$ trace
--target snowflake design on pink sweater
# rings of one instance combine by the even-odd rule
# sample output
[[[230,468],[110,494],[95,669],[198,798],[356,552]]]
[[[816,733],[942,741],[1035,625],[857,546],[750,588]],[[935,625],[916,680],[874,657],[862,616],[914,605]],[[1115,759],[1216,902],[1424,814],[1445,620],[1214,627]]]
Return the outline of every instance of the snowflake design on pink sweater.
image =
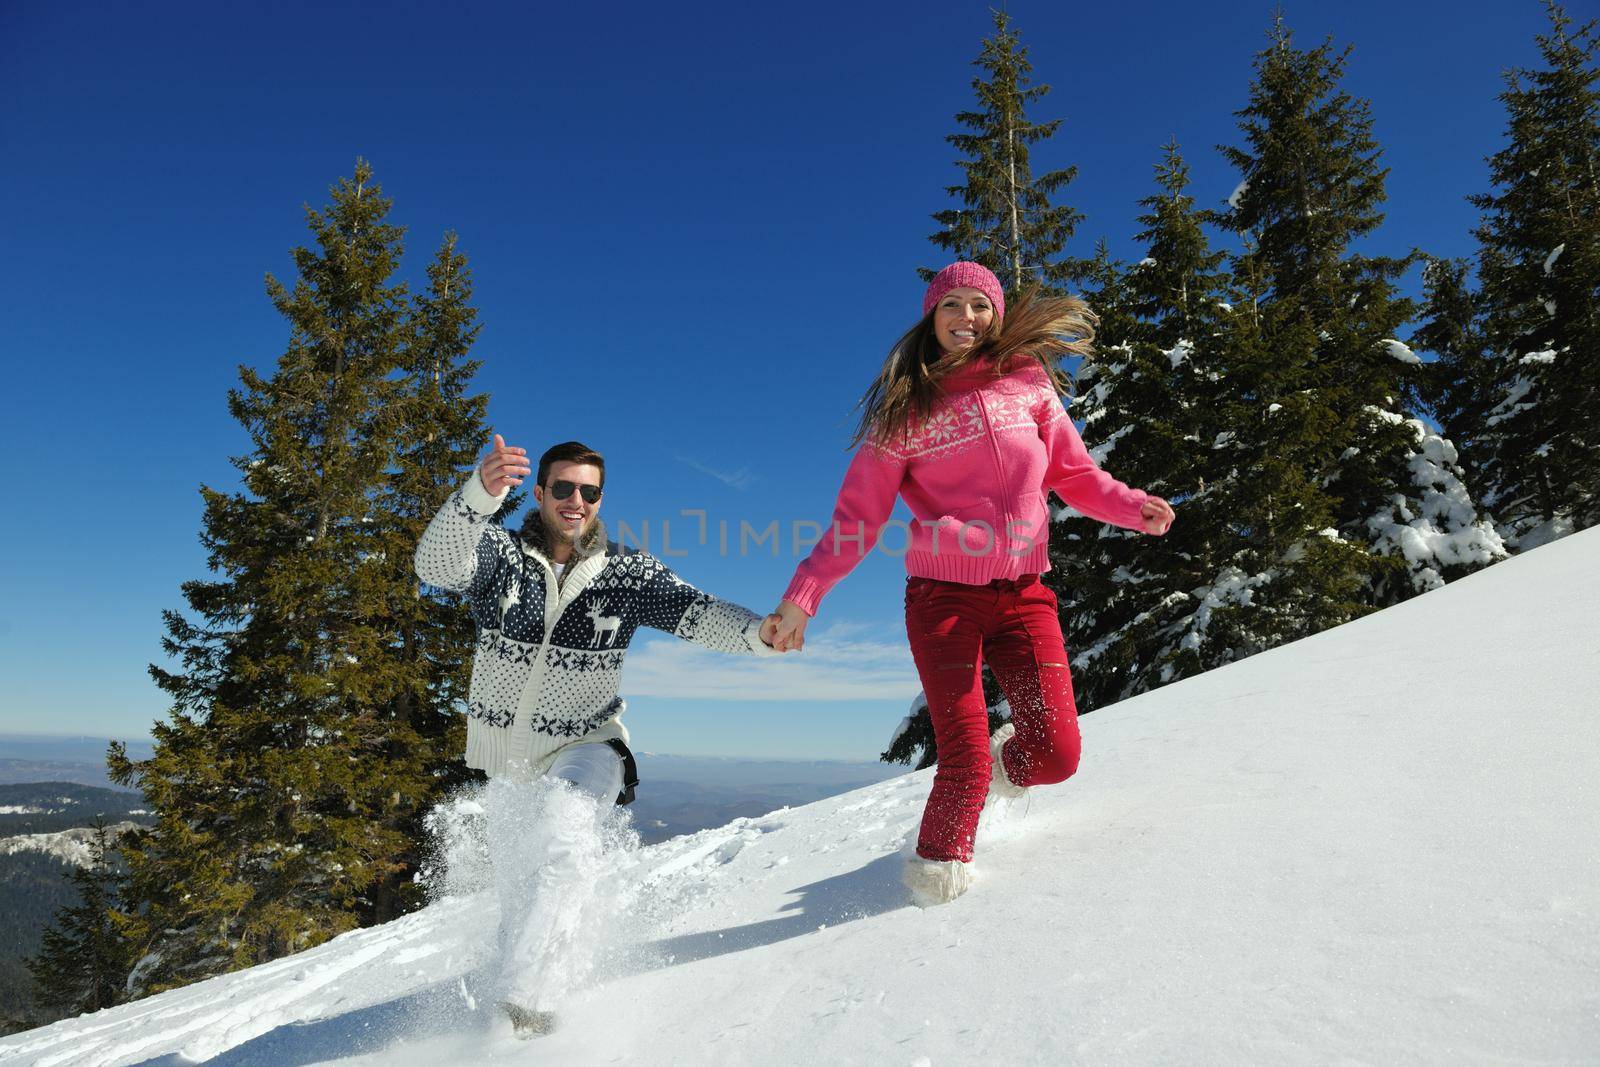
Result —
[[[901,459],[924,456],[943,456],[954,455],[982,439],[985,427],[982,411],[975,393],[968,393],[942,404],[922,423],[911,432],[903,444],[896,442],[897,447],[889,446],[882,448],[888,455]]]
[[[997,432],[1026,428],[1031,431],[1036,429],[1039,424],[1036,413],[1043,397],[1037,389],[1013,390],[997,390],[987,396],[991,427]]]
[[[981,404],[978,391],[969,392],[951,399],[940,406],[900,444],[878,446],[885,454],[899,460],[915,458],[944,458],[956,455],[981,441],[986,433],[985,408],[988,412],[988,426],[994,432],[1004,432],[1025,428],[1033,432],[1039,424],[1036,414],[1044,397],[1039,389],[1027,388],[997,388],[984,391]]]

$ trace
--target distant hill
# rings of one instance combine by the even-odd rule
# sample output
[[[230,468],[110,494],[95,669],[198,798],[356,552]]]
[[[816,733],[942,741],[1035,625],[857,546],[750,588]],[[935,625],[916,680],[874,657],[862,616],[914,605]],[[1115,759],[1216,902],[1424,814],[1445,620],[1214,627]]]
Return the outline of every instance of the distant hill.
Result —
[[[20,784],[61,781],[103,788],[113,787],[106,774],[105,759],[110,739],[96,736],[61,736],[0,733],[0,784]],[[125,741],[129,757],[136,759],[149,758],[154,747],[147,739]]]
[[[0,758],[0,785],[29,784],[50,781],[67,782],[105,789],[119,788],[110,781],[103,761],[97,762],[58,760],[31,760]]]
[[[0,785],[0,840],[18,835],[51,833],[90,826],[97,816],[107,823],[148,820],[143,796],[135,792],[86,786],[68,781],[45,781]]]
[[[76,902],[77,897],[67,877],[70,867],[58,857],[40,852],[24,852],[0,857],[0,942],[0,1032],[8,1032],[51,1021],[59,1016],[40,1012],[33,1001],[33,980],[23,961],[38,950],[42,931],[51,923],[58,908]]]
[[[23,961],[37,951],[43,930],[52,923],[57,910],[78,900],[68,876],[73,862],[87,855],[88,828],[98,816],[109,826],[150,823],[141,794],[59,781],[0,785],[0,1031],[48,1022],[55,1017],[39,1013],[32,1000],[33,980]]]
[[[103,763],[110,739],[97,735],[63,735],[0,733],[0,759],[51,760]],[[130,756],[136,759],[147,758],[153,751],[153,743],[147,739],[123,739]]]
[[[676,756],[642,753],[637,756],[641,783],[630,811],[642,842],[646,845],[725,824],[737,818],[761,816],[785,807],[796,807],[904,774],[906,767],[879,763],[832,761],[763,761]]]

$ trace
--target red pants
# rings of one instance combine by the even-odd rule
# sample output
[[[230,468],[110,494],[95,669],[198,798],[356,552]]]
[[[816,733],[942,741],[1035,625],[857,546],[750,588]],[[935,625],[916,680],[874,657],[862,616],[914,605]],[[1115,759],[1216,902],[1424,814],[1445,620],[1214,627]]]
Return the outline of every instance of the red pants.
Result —
[[[1081,745],[1069,668],[1054,594],[1033,575],[976,586],[911,577],[905,594],[908,638],[928,703],[938,751],[937,769],[920,830],[917,853],[926,859],[970,861],[979,817],[987,795],[991,763],[987,714],[981,684],[981,665],[987,660],[1011,707],[1015,734],[1001,752],[1008,778],[1018,785],[1050,784],[1065,780],[1077,770]]]

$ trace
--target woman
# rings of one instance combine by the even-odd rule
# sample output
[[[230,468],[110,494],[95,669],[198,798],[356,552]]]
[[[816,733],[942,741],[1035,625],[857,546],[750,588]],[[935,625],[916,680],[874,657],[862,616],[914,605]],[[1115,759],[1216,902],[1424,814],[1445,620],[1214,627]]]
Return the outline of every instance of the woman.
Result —
[[[907,554],[906,622],[910,645],[929,705],[939,757],[916,848],[903,876],[919,906],[950,901],[970,887],[974,833],[988,792],[1016,796],[1029,786],[1063,781],[1076,770],[1080,746],[1071,681],[1054,595],[1038,578],[1048,567],[1048,491],[1091,518],[1156,535],[1165,534],[1175,516],[1167,502],[1121,483],[1095,466],[1059,399],[1069,381],[1056,364],[1064,353],[1087,353],[1095,319],[1081,300],[1024,295],[1008,318],[1001,285],[988,268],[960,261],[938,272],[925,292],[922,318],[893,348],[863,400],[857,450],[843,482],[828,532],[798,569],[767,627],[776,649],[798,649],[822,597],[871,550],[899,494],[914,514]],[[986,659],[1007,696],[1013,719],[989,737],[980,674]]]

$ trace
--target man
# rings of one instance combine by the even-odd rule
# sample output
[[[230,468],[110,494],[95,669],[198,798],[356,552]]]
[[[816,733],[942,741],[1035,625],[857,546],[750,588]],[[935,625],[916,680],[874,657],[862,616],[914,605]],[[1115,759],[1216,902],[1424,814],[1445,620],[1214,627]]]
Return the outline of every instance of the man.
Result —
[[[746,609],[701,593],[650,555],[608,542],[599,518],[606,468],[602,455],[576,441],[555,445],[540,458],[533,492],[536,503],[516,535],[491,522],[509,492],[531,473],[526,452],[496,436],[486,459],[432,519],[415,552],[415,570],[428,585],[465,594],[479,633],[469,692],[466,762],[490,776],[490,790],[527,792],[501,801],[538,803],[543,814],[540,826],[513,825],[490,804],[489,845],[500,891],[505,1009],[519,1035],[530,1036],[550,1031],[561,976],[551,973],[552,951],[572,936],[593,866],[588,860],[599,817],[610,804],[629,802],[636,779],[617,691],[626,650],[639,626],[649,626],[721,652],[777,656],[762,639],[763,619]],[[535,794],[528,787],[553,780],[567,783]]]

